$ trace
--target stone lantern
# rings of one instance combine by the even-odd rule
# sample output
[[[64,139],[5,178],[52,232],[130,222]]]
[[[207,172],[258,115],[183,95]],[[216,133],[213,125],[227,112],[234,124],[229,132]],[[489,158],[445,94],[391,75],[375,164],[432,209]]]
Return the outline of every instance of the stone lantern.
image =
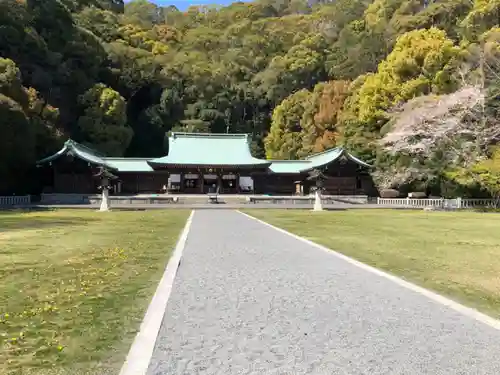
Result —
[[[102,191],[102,196],[101,203],[99,211],[109,211],[109,194],[110,184],[111,180],[117,179],[117,176],[113,175],[109,170],[102,166],[100,166],[98,172],[93,176],[99,178],[101,182],[99,187]]]
[[[321,192],[323,191],[324,187],[324,182],[327,178],[320,169],[313,169],[313,170],[309,172],[309,175],[307,179],[315,182],[315,198],[313,211],[323,211],[321,196]]]

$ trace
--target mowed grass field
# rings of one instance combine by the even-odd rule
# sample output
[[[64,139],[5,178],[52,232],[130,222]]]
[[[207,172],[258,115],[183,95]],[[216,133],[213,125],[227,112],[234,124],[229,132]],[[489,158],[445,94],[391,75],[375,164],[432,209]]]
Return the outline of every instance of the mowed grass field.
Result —
[[[244,210],[248,214],[368,264],[450,297],[455,300],[476,308],[496,318],[500,318],[500,214],[492,213],[407,211],[403,210],[357,210],[313,212],[304,210]]]
[[[178,210],[127,212],[122,211],[100,213],[87,210],[61,210],[57,211],[23,213],[9,212],[0,213],[0,374],[22,374],[45,375],[53,374],[90,375],[116,374],[123,363],[172,251],[189,214],[189,210]]]

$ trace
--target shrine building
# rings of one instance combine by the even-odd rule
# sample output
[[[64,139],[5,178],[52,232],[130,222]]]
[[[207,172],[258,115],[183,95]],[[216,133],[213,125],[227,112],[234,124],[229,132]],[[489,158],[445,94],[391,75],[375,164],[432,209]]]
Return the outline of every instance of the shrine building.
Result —
[[[99,181],[95,177],[96,169],[102,166],[119,178],[113,180],[112,193],[128,195],[168,192],[174,194],[205,194],[214,190],[221,194],[261,194],[280,195],[307,194],[314,183],[308,180],[309,172],[320,168],[327,177],[324,183],[325,194],[338,195],[370,195],[374,188],[370,172],[371,166],[341,148],[334,148],[312,155],[301,160],[266,160],[253,157],[250,151],[250,137],[246,134],[221,134],[177,133],[173,132],[169,137],[168,155],[158,158],[109,157],[72,140],[67,140],[60,151],[37,162],[40,169],[44,187],[44,193],[60,193],[95,194],[98,190]]]

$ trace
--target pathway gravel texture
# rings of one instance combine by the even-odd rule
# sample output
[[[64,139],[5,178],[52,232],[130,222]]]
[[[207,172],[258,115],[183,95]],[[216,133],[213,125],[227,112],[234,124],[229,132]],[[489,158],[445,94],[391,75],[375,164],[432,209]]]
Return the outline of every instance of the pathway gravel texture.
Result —
[[[421,295],[244,216],[238,212],[226,210],[202,210],[195,213],[180,266],[148,371],[148,375],[180,374],[185,375],[204,374],[270,374],[277,375],[314,374],[385,374],[474,375],[485,374],[500,375],[500,331],[445,307]]]

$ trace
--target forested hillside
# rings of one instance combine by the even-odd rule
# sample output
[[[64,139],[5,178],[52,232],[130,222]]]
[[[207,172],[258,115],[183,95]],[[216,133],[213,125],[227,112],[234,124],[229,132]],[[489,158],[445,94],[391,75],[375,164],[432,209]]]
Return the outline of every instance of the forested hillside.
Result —
[[[252,133],[254,155],[278,159],[297,158],[341,144],[376,167],[375,177],[380,188],[425,189],[435,194],[470,194],[480,188],[496,195],[500,181],[500,154],[493,148],[500,134],[498,96],[500,65],[500,0],[340,0],[311,3],[304,0],[265,0],[222,7],[193,7],[184,12],[138,0],[125,4],[120,0],[0,0],[0,194],[36,189],[32,175],[35,160],[59,149],[68,136],[111,155],[152,157],[166,154],[165,135],[170,130]]]

